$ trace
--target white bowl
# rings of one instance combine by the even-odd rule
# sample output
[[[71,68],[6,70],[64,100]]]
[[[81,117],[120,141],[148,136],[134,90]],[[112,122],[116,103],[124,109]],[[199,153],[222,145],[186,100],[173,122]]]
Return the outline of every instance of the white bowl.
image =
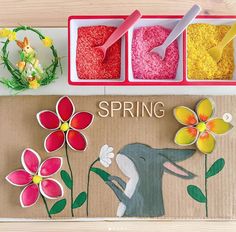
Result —
[[[69,66],[70,72],[70,81],[75,83],[82,82],[101,82],[99,83],[106,82],[123,82],[125,79],[125,36],[122,37],[121,42],[121,63],[120,78],[118,79],[92,79],[94,80],[88,79],[80,79],[80,78],[77,73],[76,66],[76,55],[77,45],[78,29],[79,27],[88,26],[99,26],[97,25],[113,26],[117,27],[125,20],[121,18],[110,18],[112,19],[106,18],[102,19],[98,18],[89,18],[89,15],[88,18],[74,18],[72,17],[69,21],[70,45],[69,50],[70,48],[70,62]]]
[[[170,18],[169,19],[167,15],[166,18],[162,18],[147,16],[151,18],[141,18],[128,32],[128,64],[129,68],[128,72],[129,76],[129,81],[132,82],[179,82],[183,81],[183,74],[184,76],[183,67],[183,55],[184,51],[183,46],[183,34],[182,34],[177,38],[179,53],[179,59],[178,66],[175,79],[148,79],[150,80],[144,79],[135,79],[133,75],[132,64],[132,49],[133,31],[137,28],[147,26],[154,26],[159,25],[172,30],[178,22],[180,20],[178,17],[174,18],[172,17]]]

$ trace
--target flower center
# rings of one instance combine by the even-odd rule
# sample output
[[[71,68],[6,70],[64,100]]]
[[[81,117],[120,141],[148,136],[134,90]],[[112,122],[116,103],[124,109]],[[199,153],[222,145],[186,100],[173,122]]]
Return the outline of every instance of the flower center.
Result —
[[[33,178],[33,183],[38,184],[42,181],[42,177],[37,175],[36,174]]]
[[[206,129],[206,124],[203,122],[202,122],[198,123],[198,125],[196,127],[199,132],[204,132]]]
[[[69,124],[66,122],[65,122],[61,125],[60,129],[64,132],[66,132],[69,128]]]

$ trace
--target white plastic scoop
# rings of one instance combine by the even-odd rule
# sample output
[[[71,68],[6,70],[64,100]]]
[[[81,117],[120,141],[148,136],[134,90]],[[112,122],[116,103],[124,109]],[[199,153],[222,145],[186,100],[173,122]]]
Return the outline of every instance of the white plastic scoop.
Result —
[[[151,52],[155,52],[158,53],[162,60],[164,59],[166,50],[169,45],[181,34],[192,21],[199,13],[201,10],[200,6],[196,4],[189,10],[177,24],[166,39],[163,44],[159,46],[152,49]]]

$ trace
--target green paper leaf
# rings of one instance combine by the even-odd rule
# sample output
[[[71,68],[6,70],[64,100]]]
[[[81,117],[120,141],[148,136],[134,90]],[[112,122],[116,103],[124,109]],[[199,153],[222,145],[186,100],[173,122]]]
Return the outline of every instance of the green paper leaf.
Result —
[[[20,57],[21,61],[24,61],[25,55],[23,52],[20,52]]]
[[[60,173],[62,179],[66,186],[70,189],[72,189],[73,183],[69,174],[64,170],[63,169]]]
[[[190,185],[187,187],[187,191],[190,196],[195,200],[201,203],[206,203],[206,198],[204,194],[202,192],[200,188],[194,185]]]
[[[99,168],[92,167],[90,170],[100,176],[104,181],[108,181],[110,179],[108,179],[110,176],[110,174],[103,170]]]
[[[87,196],[86,192],[81,192],[76,198],[73,203],[72,208],[75,209],[81,207],[85,202],[87,198]]]
[[[51,215],[60,213],[65,207],[66,205],[66,199],[62,199],[62,200],[57,201],[52,207],[49,212]]]
[[[221,159],[216,160],[209,169],[206,174],[206,178],[212,177],[213,176],[217,174],[224,168],[225,164],[225,160],[223,158],[219,158]]]

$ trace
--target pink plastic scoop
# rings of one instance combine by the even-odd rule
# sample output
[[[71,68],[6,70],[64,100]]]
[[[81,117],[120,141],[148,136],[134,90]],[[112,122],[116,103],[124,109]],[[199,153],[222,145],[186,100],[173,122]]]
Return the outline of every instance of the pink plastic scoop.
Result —
[[[127,17],[123,23],[114,31],[102,46],[97,46],[96,48],[100,49],[103,53],[103,61],[105,58],[107,49],[123,36],[128,30],[131,26],[135,24],[138,19],[141,18],[141,13],[137,10],[135,10],[131,15]]]

